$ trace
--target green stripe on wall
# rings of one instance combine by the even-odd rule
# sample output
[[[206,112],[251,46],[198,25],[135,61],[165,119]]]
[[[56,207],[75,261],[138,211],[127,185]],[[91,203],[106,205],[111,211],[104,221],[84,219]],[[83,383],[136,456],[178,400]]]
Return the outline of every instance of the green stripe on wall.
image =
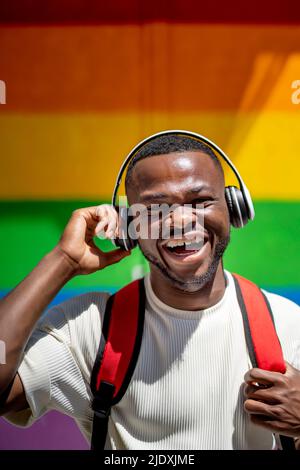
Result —
[[[56,245],[73,211],[78,208],[96,205],[102,202],[76,200],[68,201],[0,201],[0,241],[1,245],[0,264],[1,268],[0,275],[0,288],[11,288],[19,282],[30,272],[43,256]],[[139,250],[134,250],[134,254],[121,261],[118,265],[114,265],[90,275],[86,276],[78,276],[69,282],[65,287],[91,287],[100,285],[104,288],[124,285],[132,280],[131,273],[137,265],[147,269],[147,265]],[[111,242],[96,239],[96,243],[104,250],[108,250],[114,248]]]
[[[232,230],[231,243],[225,256],[225,267],[231,271],[238,272],[261,285],[276,286],[300,286],[299,266],[300,262],[298,235],[300,224],[300,202],[255,201],[256,219],[242,230]],[[0,201],[0,241],[1,245],[0,256],[0,288],[5,289],[13,287],[27,275],[45,254],[55,246],[72,212],[76,208],[99,204],[99,201],[76,200],[68,201]],[[130,282],[133,271],[139,266],[137,273],[141,269],[147,270],[147,265],[140,251],[136,249],[131,256],[123,260],[118,264],[88,276],[79,276],[68,282],[67,287],[88,287],[99,286],[118,287]],[[113,246],[107,241],[98,241],[102,249],[107,250]]]
[[[300,286],[300,274],[299,270],[300,262],[299,239],[300,215],[300,201],[279,202],[277,201],[255,201],[256,216],[254,221],[250,223],[242,230],[238,230],[232,229],[231,243],[225,256],[225,265],[229,270],[242,274],[262,286],[286,286],[295,287]]]

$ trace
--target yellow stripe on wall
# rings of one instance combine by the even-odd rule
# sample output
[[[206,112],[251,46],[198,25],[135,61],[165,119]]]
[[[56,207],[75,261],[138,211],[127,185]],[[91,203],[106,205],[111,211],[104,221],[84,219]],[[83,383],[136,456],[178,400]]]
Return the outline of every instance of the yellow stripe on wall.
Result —
[[[239,169],[254,198],[288,200],[300,198],[299,171],[300,127],[299,123],[300,107],[298,112],[238,112],[166,113],[140,113],[66,114],[9,114],[0,116],[1,168],[0,199],[37,199],[80,198],[102,199],[110,197],[118,169],[128,151],[142,138],[154,132],[169,128],[182,128],[199,132],[214,140],[228,153]]]

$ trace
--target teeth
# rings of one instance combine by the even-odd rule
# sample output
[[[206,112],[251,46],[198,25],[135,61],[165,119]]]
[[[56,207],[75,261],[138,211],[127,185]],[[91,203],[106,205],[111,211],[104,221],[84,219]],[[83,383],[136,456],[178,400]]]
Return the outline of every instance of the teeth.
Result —
[[[184,246],[185,244],[185,242],[181,240],[170,240],[169,242],[168,240],[167,246],[171,248],[178,246]]]
[[[201,244],[193,241],[173,240],[175,239],[171,240],[169,240],[166,245],[168,246],[166,247],[173,248],[179,246],[184,246],[188,247],[192,246],[198,249],[200,248]]]

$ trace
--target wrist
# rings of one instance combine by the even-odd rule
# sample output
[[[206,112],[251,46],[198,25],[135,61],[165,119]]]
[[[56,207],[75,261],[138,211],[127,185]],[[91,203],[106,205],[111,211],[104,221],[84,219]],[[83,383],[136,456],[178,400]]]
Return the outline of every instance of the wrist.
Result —
[[[51,263],[57,264],[60,269],[62,269],[64,275],[69,279],[73,278],[78,272],[80,267],[78,262],[70,257],[58,244],[44,257],[47,259],[51,259]]]

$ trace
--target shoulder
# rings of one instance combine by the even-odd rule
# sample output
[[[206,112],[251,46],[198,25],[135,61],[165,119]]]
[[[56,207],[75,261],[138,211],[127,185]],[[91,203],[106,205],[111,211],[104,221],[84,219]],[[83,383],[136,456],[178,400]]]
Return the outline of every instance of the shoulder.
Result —
[[[45,310],[40,319],[37,326],[41,329],[62,329],[66,323],[70,327],[83,322],[99,319],[100,323],[103,318],[107,300],[110,295],[108,292],[101,292],[93,291],[74,296]]]
[[[300,307],[294,302],[287,298],[277,294],[268,291],[264,289],[261,289],[268,301],[270,305],[274,318],[275,324],[281,327],[286,327],[284,328],[291,329],[297,327],[298,329],[298,334],[300,337]],[[234,275],[226,270],[225,272],[226,276],[229,280],[232,287],[234,288],[234,284],[233,279]],[[252,283],[251,279],[247,279]]]
[[[102,319],[103,317],[107,301],[110,295],[108,292],[103,292],[93,291],[74,296],[58,304],[53,307],[54,310],[58,309],[62,312],[66,320],[70,324],[79,321],[85,320],[90,317],[96,317]],[[46,317],[50,315],[51,309],[44,313]]]
[[[37,325],[37,330],[43,335],[49,335],[66,344],[79,363],[83,365],[87,361],[92,362],[95,356],[100,342],[103,320],[107,301],[111,294],[107,292],[101,292],[93,291],[74,296],[46,310]]]
[[[266,297],[271,309],[274,319],[276,331],[279,338],[285,359],[296,367],[300,369],[300,308],[296,303],[285,297],[262,289],[262,291]],[[267,337],[267,333],[265,330],[262,335]],[[233,282],[231,273],[230,272],[231,281]],[[230,273],[226,272],[227,276]],[[248,280],[252,282],[254,281]]]

